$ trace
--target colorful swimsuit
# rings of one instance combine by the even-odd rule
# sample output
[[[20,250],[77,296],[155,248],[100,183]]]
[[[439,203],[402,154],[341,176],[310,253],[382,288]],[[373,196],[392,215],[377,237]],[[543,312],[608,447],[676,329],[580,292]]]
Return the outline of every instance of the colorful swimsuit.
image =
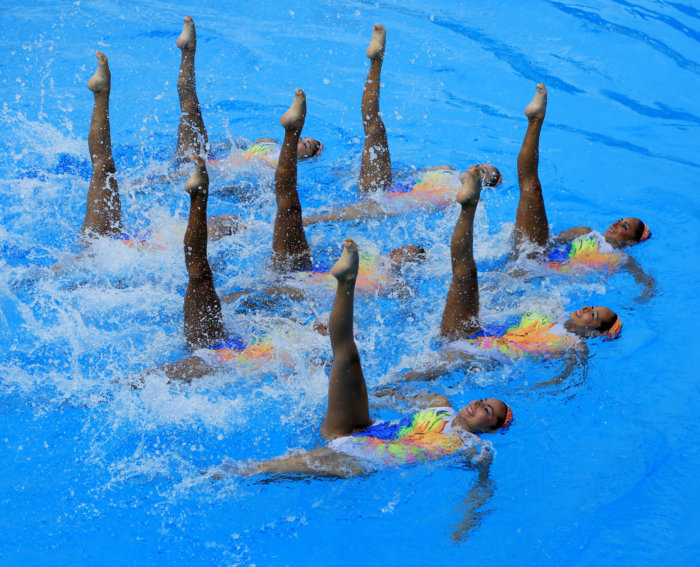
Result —
[[[514,359],[527,355],[536,357],[545,355],[552,356],[559,355],[579,343],[579,339],[568,333],[561,324],[553,321],[548,317],[533,313],[529,313],[524,315],[518,323],[510,327],[502,333],[492,333],[482,330],[478,332],[465,342],[476,346],[481,350],[490,350]]]
[[[269,338],[265,338],[253,341],[249,344],[237,337],[231,337],[220,341],[208,347],[196,350],[193,354],[213,366],[218,366],[226,364],[233,364],[246,368],[254,368],[260,365],[262,362],[270,360],[275,357],[273,344]]]
[[[142,235],[136,234],[121,233],[112,237],[130,247],[152,252],[155,251],[164,250],[168,247],[159,234],[154,237],[148,233]]]
[[[276,141],[261,141],[247,146],[248,142],[244,142],[240,145],[235,146],[231,151],[229,155],[221,158],[210,159],[210,163],[215,166],[225,170],[232,169],[245,169],[251,166],[262,165],[276,169],[281,149],[281,147]]]
[[[375,256],[367,252],[359,252],[360,259],[358,276],[356,282],[356,289],[361,292],[374,294],[385,290],[395,283],[395,278],[386,267],[381,265],[380,257]],[[324,266],[310,271],[302,271],[292,274],[295,280],[323,286],[334,291],[338,281],[331,275],[329,267]]]
[[[461,429],[453,429],[452,422],[457,414],[451,407],[428,408],[396,421],[376,422],[365,430],[329,441],[328,446],[337,451],[357,458],[377,468],[418,463],[438,459],[470,449],[476,450],[473,461],[479,461],[488,450],[488,445],[472,434]]]
[[[622,253],[614,250],[611,245],[604,240],[600,234],[593,232],[588,235],[577,238],[570,242],[551,251],[546,257],[545,264],[551,268],[564,273],[573,273],[589,271],[603,272],[607,278],[620,268],[623,257]]]
[[[241,153],[241,157],[249,164],[255,164],[257,163],[271,167],[276,169],[281,149],[280,145],[276,142],[272,141],[261,141],[263,142],[258,142],[248,147]]]
[[[419,206],[445,207],[454,203],[457,192],[462,185],[460,180],[458,171],[451,169],[438,169],[421,172],[419,182],[414,184],[406,183],[394,183],[384,195],[393,203],[407,204],[412,208]]]

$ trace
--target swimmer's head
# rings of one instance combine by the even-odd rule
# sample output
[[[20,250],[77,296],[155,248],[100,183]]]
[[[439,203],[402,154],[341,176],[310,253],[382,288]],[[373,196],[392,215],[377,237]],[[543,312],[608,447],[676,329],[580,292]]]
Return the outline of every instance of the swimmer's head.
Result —
[[[638,218],[632,217],[627,217],[615,222],[607,229],[603,235],[608,242],[614,246],[619,246],[633,245],[643,241],[651,237],[650,231],[646,224]]]
[[[481,175],[482,182],[484,187],[495,187],[499,185],[502,181],[502,176],[499,170],[494,166],[490,164],[478,164],[477,167]]]
[[[426,250],[422,247],[415,245],[408,245],[392,250],[389,256],[390,259],[394,268],[399,268],[405,264],[415,262],[417,263],[425,261],[427,257]]]
[[[569,319],[565,324],[567,330],[585,338],[597,336],[603,336],[610,332],[616,326],[621,329],[621,323],[617,314],[608,308],[603,306],[584,306],[577,310],[570,313]]]
[[[512,412],[508,406],[503,402],[494,398],[487,398],[472,401],[464,408],[459,411],[458,418],[461,425],[468,431],[474,433],[487,433],[495,431],[508,426],[512,419]]]
[[[312,157],[319,156],[323,150],[323,144],[318,140],[308,137],[304,137],[299,139],[297,153],[298,159],[308,159]]]

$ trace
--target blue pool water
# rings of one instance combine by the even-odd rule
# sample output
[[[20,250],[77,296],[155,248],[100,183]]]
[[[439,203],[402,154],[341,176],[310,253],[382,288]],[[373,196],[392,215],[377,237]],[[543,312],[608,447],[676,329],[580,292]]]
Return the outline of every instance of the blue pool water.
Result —
[[[697,351],[700,146],[700,6],[694,2],[606,0],[439,3],[425,1],[285,3],[261,0],[237,3],[15,2],[0,9],[0,125],[0,459],[0,559],[3,564],[384,565],[486,561],[501,565],[697,564],[700,555],[698,414]],[[530,307],[559,315],[587,303],[611,305],[625,321],[621,340],[591,342],[588,362],[560,381],[561,363],[538,361],[489,365],[451,372],[422,388],[444,392],[458,405],[491,394],[509,401],[517,418],[508,434],[489,437],[497,453],[486,483],[455,461],[398,469],[352,480],[205,478],[201,471],[224,462],[265,458],[316,445],[325,404],[328,340],[311,331],[308,323],[329,310],[331,298],[322,293],[264,311],[239,301],[224,310],[227,327],[244,336],[268,334],[297,363],[295,372],[272,366],[256,373],[226,372],[177,388],[155,375],[141,391],[128,386],[142,371],[183,356],[182,302],[186,280],[179,227],[189,206],[180,181],[158,181],[173,150],[179,112],[175,87],[180,52],[174,47],[185,13],[194,16],[198,29],[197,82],[206,124],[213,144],[283,134],[278,122],[296,86],[306,89],[309,111],[304,133],[324,140],[323,158],[299,166],[299,187],[305,211],[325,210],[354,200],[362,137],[359,104],[367,63],[364,53],[375,20],[389,29],[381,105],[396,170],[448,164],[463,170],[476,161],[491,161],[503,171],[504,185],[484,195],[477,216],[476,253],[482,288],[482,318],[495,324]],[[306,230],[319,262],[335,257],[344,235],[379,253],[412,241],[428,248],[428,266],[406,275],[417,293],[408,299],[357,297],[357,339],[370,388],[384,384],[403,368],[428,367],[450,273],[448,244],[456,213],[451,210],[402,218],[314,227]],[[523,282],[500,272],[509,249],[517,197],[516,159],[526,124],[522,112],[540,80],[549,87],[549,106],[542,136],[540,170],[554,232],[579,223],[603,229],[622,216],[641,216],[655,236],[630,252],[655,283],[651,298],[624,271],[607,280],[550,276]],[[93,98],[84,85],[95,69],[94,49],[106,52],[112,70],[111,127],[126,227],[158,234],[169,246],[158,252],[139,251],[114,241],[98,242],[92,259],[76,257],[90,169],[86,138]],[[219,293],[261,288],[267,280],[273,204],[269,171],[259,176],[221,175],[213,179],[210,213],[239,213],[248,230],[209,246]],[[395,410],[377,409],[377,416],[394,417]]]

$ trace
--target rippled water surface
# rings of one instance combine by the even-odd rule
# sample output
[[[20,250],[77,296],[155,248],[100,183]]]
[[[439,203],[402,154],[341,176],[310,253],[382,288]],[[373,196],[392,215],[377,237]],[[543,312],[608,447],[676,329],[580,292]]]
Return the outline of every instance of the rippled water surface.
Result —
[[[700,145],[700,6],[691,1],[546,1],[285,3],[265,0],[239,3],[15,2],[0,9],[0,125],[0,459],[0,558],[4,564],[381,565],[486,561],[500,565],[647,565],[662,560],[693,566],[700,555],[697,348]],[[243,337],[269,336],[296,368],[272,364],[255,371],[227,370],[187,386],[171,386],[156,374],[138,391],[129,386],[143,371],[186,355],[182,332],[182,304],[186,281],[181,241],[188,205],[181,180],[159,180],[173,152],[179,113],[176,84],[180,53],[174,45],[185,14],[193,15],[198,30],[197,86],[212,144],[284,134],[278,120],[298,86],[309,96],[305,134],[324,140],[322,158],[299,166],[299,187],[305,211],[323,211],[354,200],[362,137],[359,107],[371,24],[379,21],[389,30],[381,103],[396,171],[446,164],[461,169],[488,160],[503,171],[504,185],[485,193],[477,215],[475,253],[480,268],[482,319],[496,323],[531,308],[561,316],[585,303],[610,305],[625,321],[621,340],[590,342],[588,361],[559,381],[563,365],[557,361],[480,364],[417,387],[444,392],[458,405],[492,394],[510,402],[517,418],[508,434],[489,437],[497,453],[486,483],[455,461],[398,469],[352,480],[209,478],[200,473],[221,463],[266,458],[319,444],[318,429],[325,407],[329,345],[309,324],[330,309],[331,297],[321,291],[262,310],[243,298],[225,307],[225,325]],[[376,254],[413,241],[428,249],[428,264],[406,274],[413,296],[357,297],[356,335],[370,388],[386,384],[403,369],[429,367],[450,271],[449,240],[457,213],[452,209],[385,220],[314,226],[306,230],[318,262],[332,260],[346,234]],[[549,105],[541,142],[540,170],[553,231],[583,224],[603,229],[622,216],[640,216],[651,226],[653,239],[629,251],[655,284],[645,291],[624,271],[607,279],[548,276],[524,282],[503,273],[518,196],[515,163],[527,122],[521,113],[541,80],[549,88]],[[93,99],[85,85],[95,68],[94,49],[106,52],[112,70],[111,127],[125,226],[159,236],[163,250],[138,250],[110,240],[95,243],[92,257],[80,256],[78,238],[91,171],[86,139]],[[219,293],[264,289],[268,280],[274,202],[271,172],[213,174],[210,212],[241,215],[247,230],[209,246]],[[377,409],[377,415],[392,417],[396,410]]]

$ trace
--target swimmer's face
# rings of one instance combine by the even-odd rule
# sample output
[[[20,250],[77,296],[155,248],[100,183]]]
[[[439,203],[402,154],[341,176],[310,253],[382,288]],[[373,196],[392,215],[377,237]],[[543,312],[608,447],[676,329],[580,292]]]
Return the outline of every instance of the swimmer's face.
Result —
[[[604,306],[584,306],[577,310],[570,313],[567,329],[583,336],[587,336],[595,332],[602,332],[610,328],[613,324],[617,317],[616,313]]]
[[[408,245],[392,250],[389,257],[395,267],[399,267],[407,263],[414,262],[420,262],[426,260],[426,252],[424,248],[416,245]]]
[[[481,176],[482,182],[485,187],[494,187],[500,184],[502,179],[501,174],[497,168],[490,164],[480,164],[476,166]]]
[[[638,242],[643,230],[643,224],[641,220],[633,217],[627,217],[615,222],[605,231],[604,236],[606,240],[612,244],[624,245],[627,244],[633,244]]]
[[[504,422],[506,414],[506,405],[500,400],[492,398],[471,401],[465,408],[459,411],[459,416],[460,420],[467,430],[473,433],[483,433],[495,430],[498,426]]]
[[[304,137],[299,140],[297,152],[298,156],[298,159],[307,159],[311,157],[319,155],[323,149],[323,146],[320,141],[309,137]]]

